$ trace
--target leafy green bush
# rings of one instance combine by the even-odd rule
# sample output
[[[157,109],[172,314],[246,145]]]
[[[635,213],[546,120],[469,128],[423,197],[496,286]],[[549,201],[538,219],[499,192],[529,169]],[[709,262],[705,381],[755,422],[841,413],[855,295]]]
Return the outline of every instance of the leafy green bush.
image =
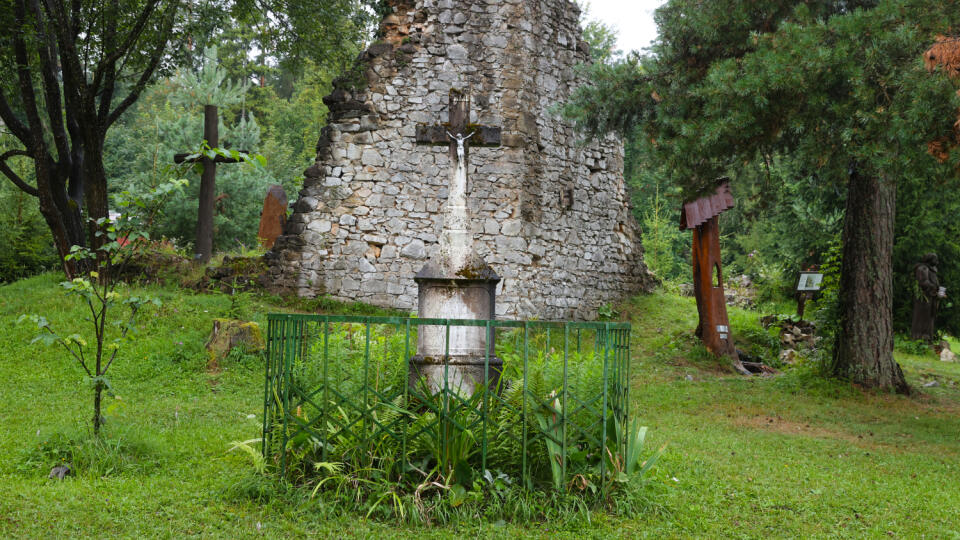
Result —
[[[894,339],[894,349],[900,352],[920,356],[929,355],[933,355],[933,351],[929,343],[922,340],[911,340],[908,336],[901,334],[895,334]]]

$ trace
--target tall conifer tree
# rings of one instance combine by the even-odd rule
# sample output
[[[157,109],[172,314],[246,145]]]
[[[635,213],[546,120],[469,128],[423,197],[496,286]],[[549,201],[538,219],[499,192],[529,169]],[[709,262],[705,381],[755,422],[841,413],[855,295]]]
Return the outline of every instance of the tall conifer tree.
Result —
[[[830,371],[864,386],[909,391],[902,373],[893,358],[892,271],[893,222],[896,208],[896,182],[920,182],[949,170],[927,154],[927,143],[950,132],[957,100],[946,76],[931,76],[923,67],[921,54],[939,34],[951,32],[950,22],[960,20],[960,3],[911,0],[841,1],[672,0],[656,13],[661,36],[651,56],[594,68],[594,85],[583,89],[565,111],[587,131],[596,135],[611,130],[641,134],[647,159],[666,166],[690,198],[710,188],[715,178],[774,150],[798,159],[826,185],[842,185],[847,189],[840,291],[840,322]]]

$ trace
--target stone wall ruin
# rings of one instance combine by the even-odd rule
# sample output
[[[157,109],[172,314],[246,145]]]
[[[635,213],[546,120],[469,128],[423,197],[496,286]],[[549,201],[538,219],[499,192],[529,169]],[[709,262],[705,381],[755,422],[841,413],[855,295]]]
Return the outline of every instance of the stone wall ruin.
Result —
[[[582,81],[574,67],[589,60],[589,48],[581,38],[578,7],[566,0],[392,0],[393,12],[381,24],[381,39],[362,54],[352,71],[336,82],[334,92],[324,100],[330,110],[328,126],[322,130],[315,164],[306,171],[304,185],[284,233],[268,255],[272,283],[279,289],[309,297],[321,294],[387,307],[414,309],[418,292],[412,277],[437,249],[450,166],[447,147],[416,145],[416,126],[447,122],[449,92],[463,91],[472,97],[472,122],[502,127],[502,147],[470,150],[469,204],[478,252],[503,278],[498,290],[497,316],[510,318],[593,319],[600,306],[652,286],[653,278],[643,263],[639,229],[631,215],[623,175],[623,144],[615,137],[584,145],[568,123],[558,118],[555,110]]]

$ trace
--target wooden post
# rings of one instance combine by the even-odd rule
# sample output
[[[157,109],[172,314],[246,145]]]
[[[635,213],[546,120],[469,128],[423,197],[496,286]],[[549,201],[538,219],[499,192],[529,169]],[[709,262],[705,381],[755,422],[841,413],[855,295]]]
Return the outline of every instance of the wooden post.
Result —
[[[736,360],[738,357],[729,327],[729,321],[727,312],[720,254],[718,217],[715,216],[693,230],[692,256],[694,289],[699,315],[699,324],[696,332],[708,350],[718,355],[728,356]]]
[[[681,213],[681,229],[693,229],[692,251],[693,283],[699,318],[696,334],[702,341],[707,349],[714,354],[731,358],[733,367],[742,374],[751,374],[740,361],[732,336],[727,313],[720,252],[718,215],[724,211],[734,206],[734,201],[727,182],[722,182],[714,194],[685,204]]]
[[[208,262],[212,254],[213,248],[213,226],[216,192],[216,163],[205,155],[202,159],[203,169],[201,180],[195,246],[195,258],[202,262]],[[204,138],[211,149],[219,147],[218,118],[218,111],[216,105],[205,105],[204,110]]]

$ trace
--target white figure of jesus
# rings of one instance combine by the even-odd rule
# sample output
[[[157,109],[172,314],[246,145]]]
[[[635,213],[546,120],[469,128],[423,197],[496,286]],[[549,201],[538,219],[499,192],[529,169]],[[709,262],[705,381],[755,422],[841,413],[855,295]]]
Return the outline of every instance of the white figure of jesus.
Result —
[[[461,134],[455,136],[449,132],[447,132],[448,136],[452,139],[456,140],[457,146],[458,165],[464,164],[465,160],[465,141],[471,138],[477,132],[475,131],[469,135],[465,137]]]

